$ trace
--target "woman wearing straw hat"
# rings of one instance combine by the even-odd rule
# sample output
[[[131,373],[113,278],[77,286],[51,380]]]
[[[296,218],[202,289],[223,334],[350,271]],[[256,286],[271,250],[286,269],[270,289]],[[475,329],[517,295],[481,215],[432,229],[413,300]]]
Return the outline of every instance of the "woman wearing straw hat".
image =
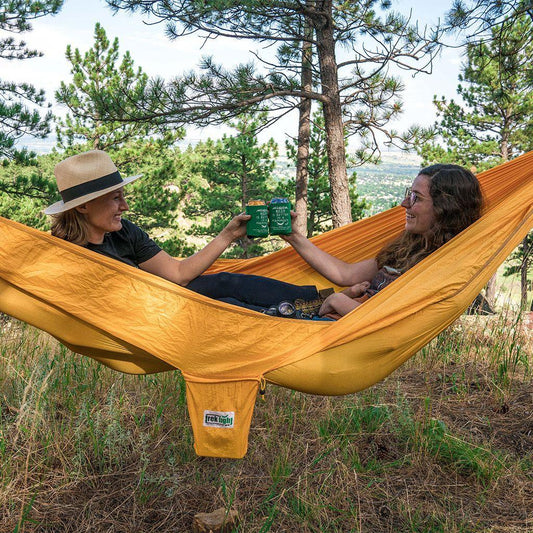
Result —
[[[186,259],[177,260],[164,251],[140,228],[121,216],[129,208],[122,188],[142,176],[140,175],[122,178],[111,158],[104,151],[94,150],[69,157],[56,165],[54,172],[62,200],[45,209],[44,213],[52,216],[52,235],[141,269],[210,297],[259,311],[263,311],[284,301],[320,299],[315,286],[297,286],[258,276],[224,273],[208,275],[202,275],[233,241],[246,235],[246,223],[250,216],[243,214],[236,215],[219,234],[201,250]]]

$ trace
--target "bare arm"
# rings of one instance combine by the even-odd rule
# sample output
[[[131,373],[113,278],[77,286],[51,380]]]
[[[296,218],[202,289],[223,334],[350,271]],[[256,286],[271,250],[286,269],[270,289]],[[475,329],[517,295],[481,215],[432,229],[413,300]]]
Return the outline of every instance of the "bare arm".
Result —
[[[193,255],[183,260],[177,260],[164,251],[161,251],[149,260],[138,265],[141,269],[183,286],[188,284],[192,280],[205,272],[233,241],[246,235],[246,223],[251,216],[242,214],[234,217],[226,227],[210,242],[202,249]]]
[[[306,262],[331,282],[344,287],[351,286],[364,281],[371,281],[378,271],[377,263],[374,258],[354,263],[348,263],[337,258],[322,250],[316,246],[304,236],[294,232],[289,235],[283,237],[285,241],[289,243]]]
[[[319,311],[319,315],[322,316],[330,313],[334,313],[343,316],[354,310],[356,308],[362,304],[341,292],[330,295],[323,303]]]

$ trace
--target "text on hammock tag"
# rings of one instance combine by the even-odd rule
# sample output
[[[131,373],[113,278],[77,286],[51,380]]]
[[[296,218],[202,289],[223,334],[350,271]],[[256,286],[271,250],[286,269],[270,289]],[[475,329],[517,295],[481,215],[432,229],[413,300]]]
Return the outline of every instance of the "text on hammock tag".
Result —
[[[235,413],[233,412],[220,412],[216,411],[204,410],[203,425],[205,427],[226,428],[230,429],[234,427]]]

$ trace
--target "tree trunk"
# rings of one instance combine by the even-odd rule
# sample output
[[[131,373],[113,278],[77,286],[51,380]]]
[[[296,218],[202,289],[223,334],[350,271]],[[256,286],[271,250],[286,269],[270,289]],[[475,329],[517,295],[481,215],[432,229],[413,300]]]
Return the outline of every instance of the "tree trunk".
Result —
[[[335,54],[335,45],[331,13],[333,3],[329,0],[324,2],[323,9],[329,16],[323,15],[313,21],[315,26],[322,91],[324,98],[323,105],[325,125],[331,202],[333,227],[338,227],[352,222],[346,161],[344,131],[342,119],[342,109],[339,91],[337,66]]]
[[[491,306],[494,307],[496,296],[496,288],[497,274],[495,273],[489,280],[485,288],[485,297]],[[503,161],[507,161],[507,144],[504,138],[500,143],[500,150]]]
[[[95,150],[102,150],[103,148],[101,145],[101,136],[98,132],[102,124],[98,117],[95,121],[94,129],[94,133],[92,139],[92,149]]]
[[[298,216],[295,224],[295,228],[297,232],[303,235],[308,235],[307,224],[308,184],[309,173],[308,169],[310,148],[311,122],[311,107],[312,101],[308,98],[302,98],[300,102],[299,111],[298,145],[297,152],[296,183],[295,187],[296,199],[296,204],[295,209]],[[311,68],[312,52],[312,45],[310,41],[304,40],[302,44],[301,82],[303,91],[310,92],[312,89],[312,72]],[[312,38],[312,26],[307,18],[304,33],[307,38]]]
[[[241,158],[241,162],[243,170],[241,177],[241,211],[244,213],[246,210],[246,205],[250,199],[248,196],[249,193],[248,188],[248,178],[246,170],[246,163],[243,156]],[[249,238],[245,236],[239,241],[243,249],[243,257],[248,259],[249,255],[249,251],[248,251],[250,243]]]
[[[522,254],[523,258],[520,269],[521,279],[521,310],[525,311],[527,307],[528,290],[528,281],[527,277],[528,273],[528,266],[529,262],[528,258],[529,252],[528,236],[526,235],[522,242]]]
[[[496,281],[497,277],[495,273],[489,280],[485,288],[485,297],[486,299],[493,308],[494,306],[496,294]]]
[[[509,157],[509,152],[507,139],[503,139],[501,143],[501,152],[502,160],[504,161],[508,161]]]
[[[504,125],[501,133],[500,146],[500,151],[502,159],[505,162],[509,160],[509,140],[510,132],[512,128],[511,110],[507,109],[504,116]]]

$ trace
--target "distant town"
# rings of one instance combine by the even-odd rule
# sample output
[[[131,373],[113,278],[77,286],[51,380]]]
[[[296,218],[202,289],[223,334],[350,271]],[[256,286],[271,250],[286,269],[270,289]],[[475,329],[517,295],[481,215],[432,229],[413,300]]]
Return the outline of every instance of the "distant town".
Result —
[[[406,187],[410,186],[421,167],[421,158],[416,155],[398,151],[382,153],[382,162],[378,165],[367,164],[349,171],[356,172],[357,177],[356,181],[357,191],[360,196],[366,198],[371,205],[370,209],[365,212],[365,216],[370,216],[390,208],[400,203],[403,197]],[[294,177],[294,165],[286,158],[280,155],[276,169],[276,173],[281,177]]]

